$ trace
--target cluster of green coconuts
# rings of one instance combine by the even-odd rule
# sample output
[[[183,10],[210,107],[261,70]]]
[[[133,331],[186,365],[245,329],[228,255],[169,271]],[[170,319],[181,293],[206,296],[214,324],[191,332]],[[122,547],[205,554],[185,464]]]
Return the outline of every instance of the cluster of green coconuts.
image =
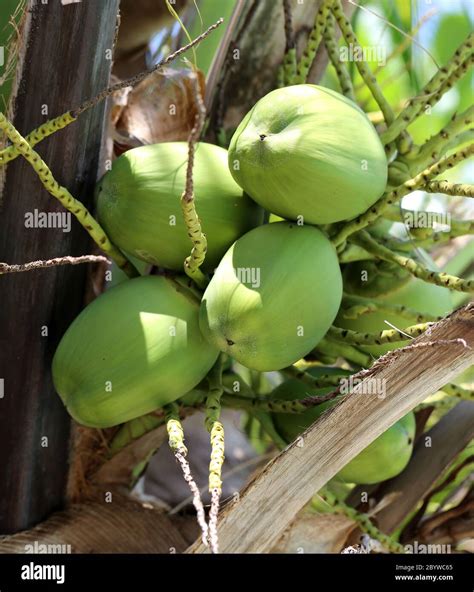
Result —
[[[366,211],[383,193],[387,179],[387,161],[380,139],[363,111],[347,98],[327,88],[305,84],[274,90],[257,102],[236,130],[228,150],[201,142],[195,154],[194,189],[196,207],[208,245],[203,271],[213,275],[203,296],[189,286],[189,278],[180,274],[191,245],[181,213],[180,199],[185,183],[188,146],[182,141],[133,148],[119,157],[97,186],[97,218],[113,242],[126,253],[172,272],[135,278],[113,287],[87,306],[68,329],[58,347],[53,362],[53,378],[57,390],[72,417],[83,425],[104,428],[124,423],[184,397],[200,385],[222,351],[247,368],[262,372],[282,370],[313,351],[334,322],[339,326],[366,332],[383,330],[385,318],[398,326],[405,326],[407,320],[376,312],[351,321],[338,317],[343,290],[439,315],[449,310],[448,291],[407,276],[394,280],[390,270],[376,269],[367,282],[361,282],[357,263],[340,266],[337,253],[324,231],[325,225],[352,219]],[[354,483],[374,483],[391,477],[403,470],[411,455],[415,426],[412,412],[391,427],[342,470],[339,477]],[[292,441],[335,400],[298,414],[274,414],[274,427],[285,441]],[[270,396],[287,400],[320,393],[292,379],[279,386]],[[390,344],[362,348],[377,356],[395,346]],[[284,220],[263,225],[264,209]]]

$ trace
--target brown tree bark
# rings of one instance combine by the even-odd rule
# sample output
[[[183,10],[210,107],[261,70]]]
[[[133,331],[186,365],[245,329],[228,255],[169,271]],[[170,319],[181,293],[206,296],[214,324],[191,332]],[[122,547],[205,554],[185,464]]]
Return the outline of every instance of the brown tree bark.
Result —
[[[0,374],[3,396],[0,400],[0,534],[12,533],[35,524],[62,505],[67,474],[70,420],[51,382],[51,360],[60,337],[82,307],[86,275],[86,266],[73,266],[0,276]],[[108,85],[119,0],[105,2],[85,2],[63,5],[59,2],[29,2],[26,27],[22,45],[14,99],[14,124],[24,135],[49,119],[75,107]],[[61,212],[63,208],[45,190],[28,163],[19,157],[8,165],[0,206],[0,262],[19,263],[65,255],[78,255],[92,252],[91,241],[80,225],[72,218],[70,232],[64,232],[59,228],[25,228],[25,214],[33,212]],[[93,189],[96,179],[101,141],[104,107],[103,103],[81,116],[79,120],[41,143],[37,149],[59,181],[89,208],[93,207]]]

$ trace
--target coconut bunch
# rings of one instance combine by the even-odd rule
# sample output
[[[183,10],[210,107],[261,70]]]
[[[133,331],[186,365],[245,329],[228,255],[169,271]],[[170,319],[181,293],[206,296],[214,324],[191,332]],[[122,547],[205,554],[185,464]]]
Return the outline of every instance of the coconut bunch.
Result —
[[[411,147],[405,123],[417,117],[413,106],[395,118],[384,104],[370,76],[364,78],[387,112],[385,129],[380,134],[354,100],[346,78],[340,80],[342,93],[305,82],[309,66],[305,61],[296,68],[288,55],[282,70],[282,86],[259,99],[235,130],[228,149],[200,141],[159,143],[132,149],[121,155],[97,185],[97,221],[124,260],[135,258],[152,266],[152,275],[133,277],[106,291],[77,317],[58,346],[53,363],[53,379],[58,392],[71,416],[83,425],[99,428],[118,427],[113,449],[157,426],[166,423],[171,446],[181,460],[185,457],[184,435],[180,420],[184,409],[204,409],[212,446],[209,488],[213,495],[214,531],[202,535],[215,543],[216,500],[220,492],[225,439],[219,417],[221,405],[248,410],[249,430],[283,448],[342,398],[341,383],[353,373],[370,367],[375,359],[429,329],[430,324],[452,310],[451,292],[472,293],[474,283],[439,271],[425,251],[438,241],[432,231],[408,241],[397,236],[392,225],[404,215],[396,206],[402,197],[416,189],[440,187],[434,178],[472,153],[471,146],[433,164],[425,147]],[[335,478],[350,483],[378,483],[399,474],[410,460],[415,436],[415,417],[411,411],[354,458]],[[347,34],[347,25],[336,6],[332,15],[323,2],[325,23],[334,17]],[[446,191],[472,196],[472,186],[447,186]],[[459,223],[449,237],[471,232],[466,224]],[[472,45],[463,45],[457,54],[472,60]],[[450,147],[437,139],[430,144],[441,154]],[[436,81],[426,85],[430,94]]]
[[[142,277],[113,289],[90,305],[74,323],[58,349],[53,368],[57,388],[73,416],[80,422],[104,428],[137,417],[181,397],[205,377],[220,351],[249,369],[264,372],[283,370],[311,353],[325,337],[340,308],[343,286],[338,254],[325,229],[326,225],[363,213],[382,194],[388,171],[384,151],[378,135],[362,110],[341,95],[314,85],[299,85],[276,90],[259,101],[237,129],[228,150],[206,143],[198,143],[193,162],[193,205],[203,232],[194,241],[197,248],[206,242],[200,267],[206,288],[200,298],[196,351],[212,350],[216,354],[201,366],[193,347],[194,330],[187,333],[190,351],[187,363],[190,377],[194,359],[200,370],[191,381],[178,388],[183,369],[177,369],[174,390],[164,381],[166,400],[143,380],[142,390],[150,404],[143,407],[136,397],[129,396],[131,410],[123,415],[121,405],[110,405],[115,415],[108,420],[86,418],[79,410],[90,410],[96,397],[106,409],[108,396],[100,391],[110,367],[110,352],[121,345],[116,336],[121,332],[127,337],[127,358],[135,351],[137,374],[160,382],[163,361],[158,352],[162,347],[166,366],[172,374],[173,365],[168,358],[172,349],[179,365],[186,357],[177,345],[180,325],[176,320],[176,335],[164,335],[146,326],[158,311],[149,307]],[[188,151],[186,142],[170,142],[135,148],[121,155],[97,186],[97,211],[99,223],[120,250],[164,270],[166,276],[180,271],[190,251],[190,228],[180,200],[186,182]],[[86,351],[101,367],[85,362],[71,343],[78,345],[107,308],[117,314],[117,323],[107,322],[95,349],[90,344]],[[128,393],[136,378],[124,375],[124,380],[113,379],[109,399],[117,403],[120,392]],[[147,290],[168,288],[177,280],[171,277],[147,277]],[[263,224],[263,209],[286,218],[281,221]],[[144,343],[157,353],[155,365],[143,348]],[[91,385],[84,373],[72,369],[74,365],[90,369]],[[137,310],[132,313],[133,292],[137,292]],[[163,316],[170,305],[163,294]],[[137,362],[145,358],[147,373]],[[116,304],[101,303],[116,297]],[[123,301],[124,314],[117,313]],[[150,297],[150,302],[159,303],[160,299]],[[362,156],[367,167],[361,168]]]
[[[382,142],[364,112],[355,103],[330,89],[304,84],[274,90],[258,102],[236,130],[228,150],[202,142],[197,145],[193,173],[193,203],[206,245],[200,268],[208,284],[204,291],[193,290],[179,274],[190,250],[190,239],[197,243],[181,210],[180,197],[186,182],[188,146],[185,142],[162,143],[133,149],[120,156],[97,186],[97,218],[109,237],[122,251],[164,270],[161,276],[134,279],[105,293],[78,317],[59,346],[53,366],[55,384],[71,414],[78,422],[96,427],[109,427],[135,418],[179,399],[203,380],[221,352],[248,369],[260,372],[280,371],[316,352],[325,340],[344,358],[344,348],[338,352],[340,333],[330,331],[335,321],[342,328],[365,334],[367,343],[355,343],[354,351],[379,355],[396,346],[397,339],[374,343],[386,317],[385,307],[394,307],[390,318],[395,326],[404,327],[412,311],[422,311],[415,317],[431,320],[450,311],[449,290],[413,277],[399,266],[370,258],[340,265],[341,252],[331,239],[331,232],[340,221],[356,219],[370,209],[383,193],[387,180],[387,162]],[[351,319],[346,303],[372,303],[372,313]],[[263,224],[264,210],[280,217],[280,221]],[[369,282],[358,280],[369,263]],[[98,335],[85,339],[95,325],[102,327]],[[167,317],[174,321],[166,331]],[[186,315],[179,305],[189,305]]]

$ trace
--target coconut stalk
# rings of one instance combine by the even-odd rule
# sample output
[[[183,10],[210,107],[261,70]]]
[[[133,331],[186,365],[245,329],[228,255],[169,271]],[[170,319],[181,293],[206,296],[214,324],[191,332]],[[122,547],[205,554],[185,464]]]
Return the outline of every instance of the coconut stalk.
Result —
[[[217,554],[219,551],[217,528],[217,522],[220,502],[220,498],[222,491],[222,466],[224,462],[225,447],[224,432],[224,427],[220,420],[221,408],[221,400],[223,392],[222,379],[222,354],[209,374],[209,392],[206,401],[206,417],[205,422],[207,430],[210,434],[211,452],[211,458],[209,468],[209,491],[211,494],[211,505],[209,513],[209,543],[212,553]]]
[[[193,172],[196,144],[201,134],[205,119],[206,112],[197,77],[195,78],[194,85],[195,97],[197,110],[195,122],[188,139],[188,155],[185,188],[181,198],[181,205],[184,219],[187,229],[188,235],[193,245],[191,253],[184,261],[184,271],[200,288],[205,289],[208,282],[206,277],[200,269],[205,259],[207,248],[207,239],[202,229],[196,208],[195,203],[193,183]]]
[[[193,497],[193,504],[196,510],[198,523],[202,532],[202,543],[207,546],[208,542],[208,527],[205,517],[205,512],[198,486],[192,476],[189,464],[186,458],[188,451],[184,442],[184,431],[179,416],[179,406],[174,403],[167,406],[166,411],[166,427],[169,439],[168,441],[169,445],[181,467],[185,481],[187,482]]]
[[[385,330],[375,334],[363,333],[358,332],[347,329],[342,329],[334,326],[329,329],[328,336],[336,340],[353,345],[380,345],[386,343],[390,343],[402,341],[406,341],[412,338],[417,337],[426,331],[430,329],[430,323],[422,323],[407,327],[402,330],[393,329]]]
[[[455,113],[451,118],[450,122],[439,132],[431,137],[421,146],[412,149],[406,156],[411,171],[416,167],[417,171],[422,170],[440,158],[445,153],[454,147],[459,135],[467,131],[471,130],[471,141],[474,130],[473,131],[474,106],[472,106],[461,113]]]
[[[297,72],[296,77],[289,83],[298,84],[307,82],[310,70],[322,40],[323,35],[325,31],[330,13],[334,0],[322,0],[320,7],[316,16],[314,24],[309,36],[306,47],[301,58],[298,62],[296,68]]]
[[[437,317],[424,313],[418,312],[403,305],[399,305],[381,302],[350,294],[344,294],[341,312],[343,318],[348,319],[356,319],[363,315],[378,312],[382,312],[388,314],[400,316],[417,323],[426,323],[441,320],[441,317]]]
[[[323,37],[330,61],[336,72],[342,94],[354,102],[357,102],[356,99],[349,71],[344,61],[340,60],[339,47],[337,42],[336,23],[333,14],[330,12],[327,18],[325,31]]]
[[[403,546],[388,535],[379,530],[373,523],[368,515],[359,512],[354,508],[348,505],[339,497],[328,488],[324,488],[318,492],[318,496],[328,505],[328,510],[333,513],[340,513],[352,520],[359,526],[360,530],[368,535],[373,540],[377,541],[387,550],[392,553],[399,554],[404,554],[405,550]]]
[[[389,249],[380,244],[375,240],[365,231],[361,231],[355,236],[351,240],[357,244],[375,255],[381,259],[394,263],[404,269],[405,269],[414,276],[427,282],[454,290],[464,292],[474,292],[474,281],[470,280],[466,280],[441,272],[432,271],[410,258],[394,253]]]
[[[431,181],[423,186],[423,190],[430,193],[442,193],[448,195],[474,198],[474,185],[467,184],[463,184],[451,183],[447,181]]]
[[[283,59],[283,63],[278,72],[278,87],[282,87],[292,83],[290,82],[294,80],[297,74],[297,62],[296,49],[293,30],[291,0],[283,0],[285,35],[286,44],[285,47],[285,54]]]
[[[411,179],[405,182],[394,189],[386,191],[378,201],[366,212],[353,220],[346,223],[337,233],[332,239],[332,241],[336,247],[342,245],[347,238],[356,232],[375,222],[378,218],[382,216],[388,207],[400,201],[406,195],[418,189],[421,189],[435,177],[471,156],[474,152],[474,143],[432,165]]]
[[[467,68],[467,62],[473,53],[473,47],[474,35],[472,32],[463,43],[458,48],[449,62],[443,67],[436,72],[422,90],[419,96],[411,99],[405,107],[382,135],[382,140],[386,145],[396,139],[417,117],[423,110],[426,105],[434,101],[441,89],[447,90],[451,88],[457,76],[461,76],[461,70],[465,64]],[[441,99],[442,93],[438,95]]]
[[[392,109],[388,102],[385,98],[379,86],[375,77],[367,64],[364,60],[356,60],[355,64],[361,76],[371,93],[383,114],[386,124],[389,125],[394,121],[394,114]],[[331,7],[332,11],[342,33],[343,38],[348,46],[361,49],[358,41],[352,28],[350,21],[344,13],[340,0],[335,0]]]

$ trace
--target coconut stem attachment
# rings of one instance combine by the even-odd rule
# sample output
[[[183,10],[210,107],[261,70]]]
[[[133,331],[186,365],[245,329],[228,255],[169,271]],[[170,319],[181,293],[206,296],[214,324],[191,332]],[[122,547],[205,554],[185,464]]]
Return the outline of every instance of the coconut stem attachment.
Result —
[[[361,231],[351,239],[357,244],[361,246],[381,259],[392,262],[405,269],[414,276],[427,282],[454,290],[464,292],[474,292],[474,280],[466,280],[441,272],[436,272],[428,269],[410,258],[394,253],[389,249],[385,247],[372,238],[366,231]]]
[[[311,66],[321,43],[323,34],[327,24],[328,16],[334,0],[322,0],[321,5],[316,16],[314,25],[308,39],[307,45],[297,66],[297,74],[293,84],[301,84],[306,82],[308,77]]]
[[[0,113],[0,127],[15,146],[21,155],[29,162],[47,191],[61,202],[64,207],[74,215],[96,243],[130,278],[140,275],[135,267],[112,243],[102,228],[83,204],[74,198],[70,192],[56,181],[47,165],[2,113]]]
[[[458,48],[449,62],[442,68],[438,70],[422,90],[419,96],[411,99],[408,104],[388,127],[381,137],[384,144],[388,144],[397,138],[416,118],[424,109],[428,105],[433,105],[448,90],[453,86],[454,82],[464,74],[467,69],[473,50],[474,35],[472,32],[463,43]]]
[[[328,505],[331,512],[343,514],[358,524],[359,528],[373,539],[378,541],[388,550],[393,553],[400,554],[404,554],[405,550],[403,546],[388,535],[382,532],[378,529],[374,525],[367,514],[360,513],[354,508],[348,505],[342,500],[327,488],[324,488],[317,493]]]
[[[202,543],[207,546],[208,542],[208,527],[206,521],[204,508],[198,487],[192,476],[189,464],[186,459],[187,453],[187,449],[184,443],[184,431],[179,416],[179,407],[175,402],[165,407],[166,426],[169,439],[169,445],[181,467],[184,478],[188,485],[193,497],[193,504],[196,510],[198,523],[202,532]]]
[[[432,165],[419,174],[394,189],[383,194],[381,198],[363,214],[345,224],[331,240],[336,247],[342,244],[349,236],[371,224],[384,214],[385,210],[390,206],[400,201],[405,195],[423,187],[435,177],[471,156],[474,152],[474,142],[462,150],[451,155]],[[352,241],[362,247],[360,241]]]
[[[206,402],[206,428],[210,432],[211,454],[211,458],[209,468],[209,491],[211,494],[211,505],[209,515],[209,541],[211,550],[214,554],[218,554],[218,544],[217,523],[220,501],[220,496],[222,492],[222,468],[225,457],[224,427],[220,421],[221,407],[221,398],[223,394],[222,376],[223,364],[222,355],[220,355],[216,363],[208,376],[209,388],[209,392]]]
[[[325,44],[329,58],[336,72],[342,92],[346,97],[356,103],[356,99],[352,82],[348,69],[346,66],[345,62],[341,61],[338,48],[335,24],[335,19],[332,13],[330,12],[327,19],[326,28],[323,35]]]

